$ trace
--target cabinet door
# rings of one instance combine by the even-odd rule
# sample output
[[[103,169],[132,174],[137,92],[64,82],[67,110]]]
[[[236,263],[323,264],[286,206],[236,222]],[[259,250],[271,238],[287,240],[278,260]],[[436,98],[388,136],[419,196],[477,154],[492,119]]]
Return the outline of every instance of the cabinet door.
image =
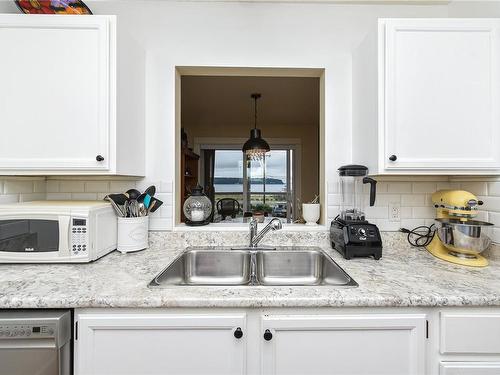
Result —
[[[496,375],[500,374],[500,362],[440,362],[440,375]]]
[[[245,315],[208,315],[124,314],[109,314],[103,315],[81,314],[77,317],[78,325],[78,337],[75,343],[75,375],[158,375],[173,374],[177,375],[190,374],[194,375],[205,374],[221,375],[226,374],[243,374],[245,370],[245,350],[246,342]],[[234,332],[240,326],[244,336],[236,339]]]
[[[499,114],[500,62],[500,22],[495,20],[433,19],[403,20],[385,20],[385,30],[381,29],[381,40],[380,58],[379,82],[382,86],[380,108],[380,141],[384,146],[379,149],[379,164],[387,170],[500,170],[500,118]],[[388,159],[393,155],[397,156],[396,160]]]
[[[325,316],[318,315],[314,316],[266,316],[262,318],[262,332],[269,330],[273,337],[268,341],[261,337],[262,363],[262,373],[268,375],[317,374],[368,375],[377,374],[386,375],[423,374],[425,366],[425,330],[426,320],[424,315],[363,315]]]
[[[2,132],[0,139],[0,170],[76,170],[107,170],[109,166],[109,123],[110,52],[109,27],[110,19],[105,16],[88,16],[82,17],[66,16],[8,15],[0,15],[0,47],[2,51],[0,62],[0,121]],[[97,155],[104,157],[103,161],[96,160]]]

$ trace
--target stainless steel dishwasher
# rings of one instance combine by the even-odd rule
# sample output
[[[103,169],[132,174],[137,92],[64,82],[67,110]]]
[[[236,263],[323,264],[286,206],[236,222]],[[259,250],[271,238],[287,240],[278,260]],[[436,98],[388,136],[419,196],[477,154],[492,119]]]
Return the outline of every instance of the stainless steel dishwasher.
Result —
[[[69,375],[71,371],[71,314],[69,310],[2,310],[0,314],[0,375]]]

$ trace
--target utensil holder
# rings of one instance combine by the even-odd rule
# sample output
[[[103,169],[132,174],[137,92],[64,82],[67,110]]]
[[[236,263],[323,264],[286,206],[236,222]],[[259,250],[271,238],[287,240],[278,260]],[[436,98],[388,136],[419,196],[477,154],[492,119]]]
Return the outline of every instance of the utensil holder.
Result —
[[[144,216],[142,217],[133,217],[129,218],[123,217],[118,217],[118,231],[117,250],[123,254],[126,253],[138,251],[146,249],[148,245],[149,216]]]

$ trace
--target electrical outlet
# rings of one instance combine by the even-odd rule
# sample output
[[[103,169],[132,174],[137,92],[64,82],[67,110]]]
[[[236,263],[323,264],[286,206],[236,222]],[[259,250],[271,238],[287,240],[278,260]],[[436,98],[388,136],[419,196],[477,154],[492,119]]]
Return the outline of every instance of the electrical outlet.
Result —
[[[392,202],[390,203],[389,204],[389,221],[395,222],[396,221],[400,221],[401,217],[400,213],[401,211],[401,204],[398,202]]]

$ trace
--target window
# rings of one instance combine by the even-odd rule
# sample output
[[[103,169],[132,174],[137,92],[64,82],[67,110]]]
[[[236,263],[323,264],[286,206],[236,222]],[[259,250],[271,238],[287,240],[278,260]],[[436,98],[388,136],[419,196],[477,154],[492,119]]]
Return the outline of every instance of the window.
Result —
[[[292,145],[280,149],[273,148],[262,161],[252,161],[246,160],[241,150],[227,149],[215,149],[214,174],[214,197],[215,203],[223,199],[223,203],[217,205],[221,221],[241,221],[242,216],[251,216],[251,213],[259,212],[269,217],[279,217],[290,223],[294,220],[295,204],[295,196],[293,192],[293,161],[294,153]],[[237,205],[231,200],[237,200]],[[235,213],[236,208],[240,208]]]

